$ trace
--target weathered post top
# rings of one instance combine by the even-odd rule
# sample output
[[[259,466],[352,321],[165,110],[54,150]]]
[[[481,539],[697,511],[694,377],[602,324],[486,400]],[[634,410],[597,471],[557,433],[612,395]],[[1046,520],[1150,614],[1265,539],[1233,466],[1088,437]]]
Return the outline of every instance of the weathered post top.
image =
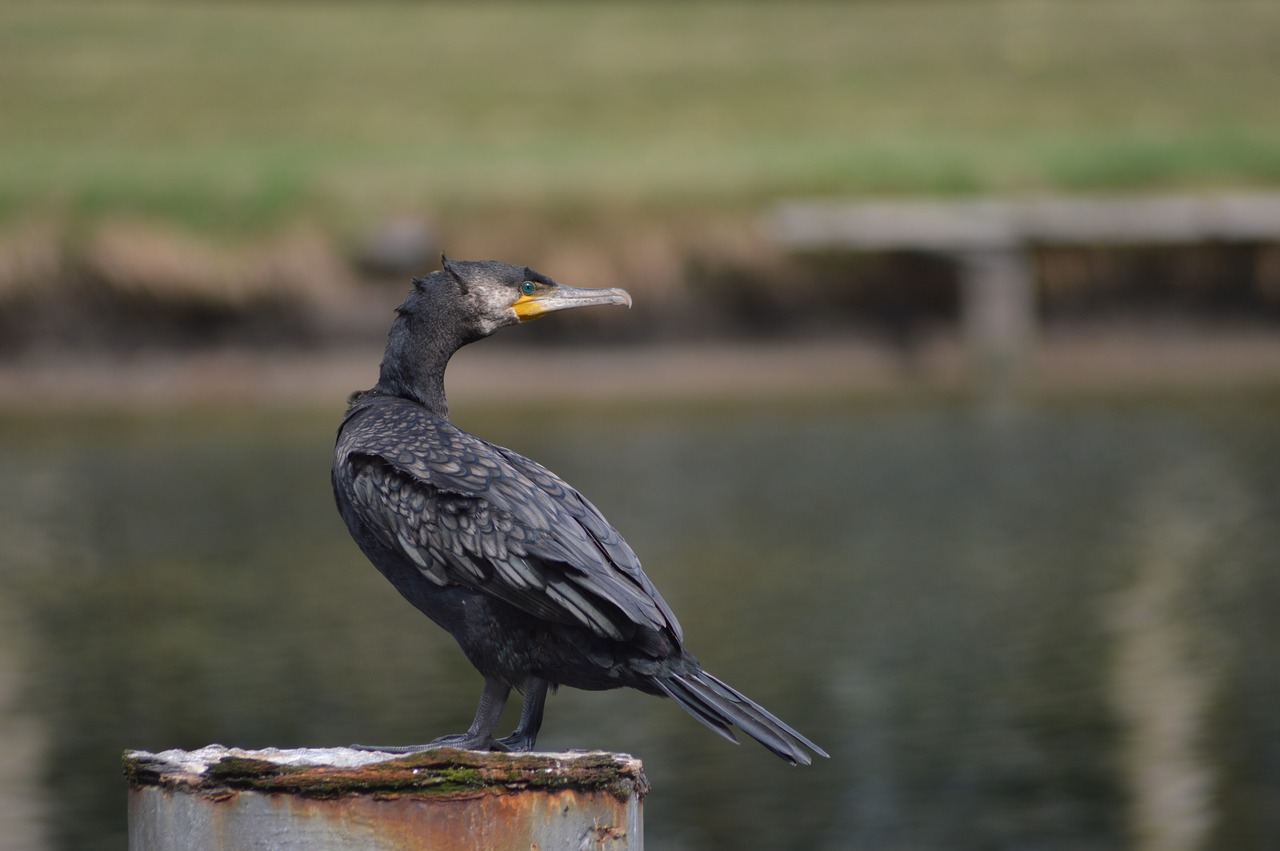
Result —
[[[482,753],[443,748],[404,756],[347,749],[245,750],[214,745],[195,751],[125,752],[124,768],[129,787],[129,851],[176,851],[180,849],[292,850],[373,849],[424,851],[471,848],[480,849],[580,848],[634,851],[643,847],[642,802],[648,787],[640,761],[626,755],[598,752],[523,754]]]

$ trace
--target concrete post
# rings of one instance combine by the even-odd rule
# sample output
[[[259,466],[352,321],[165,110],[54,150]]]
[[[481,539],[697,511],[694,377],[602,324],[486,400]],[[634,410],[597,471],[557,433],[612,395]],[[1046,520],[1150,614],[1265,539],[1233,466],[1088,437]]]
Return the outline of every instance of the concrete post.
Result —
[[[566,849],[637,851],[643,847],[642,802],[648,787],[638,759],[603,752],[555,754],[494,754],[442,749],[401,756],[345,749],[242,750],[213,745],[197,751],[126,752],[124,762],[129,788],[129,851],[346,851],[418,851]]]

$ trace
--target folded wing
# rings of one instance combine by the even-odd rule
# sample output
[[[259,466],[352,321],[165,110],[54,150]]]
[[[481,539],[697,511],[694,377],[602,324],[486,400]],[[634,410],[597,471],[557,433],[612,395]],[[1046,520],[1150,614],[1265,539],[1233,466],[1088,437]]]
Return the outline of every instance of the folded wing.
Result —
[[[405,556],[431,583],[464,585],[500,599],[543,619],[586,627],[602,638],[662,646],[657,634],[665,632],[679,642],[682,636],[678,621],[644,573],[635,554],[597,509],[566,483],[533,461],[467,434],[413,404],[386,398],[371,406],[353,408],[342,428],[334,485],[344,491],[349,504],[384,547]]]

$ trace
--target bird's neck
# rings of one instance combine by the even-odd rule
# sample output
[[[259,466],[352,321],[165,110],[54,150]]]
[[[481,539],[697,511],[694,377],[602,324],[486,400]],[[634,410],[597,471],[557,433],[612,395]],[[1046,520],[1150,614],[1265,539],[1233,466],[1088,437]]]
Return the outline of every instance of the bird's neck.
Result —
[[[468,341],[459,339],[448,323],[431,321],[429,317],[401,315],[393,324],[380,370],[380,376],[374,392],[407,398],[422,405],[434,414],[444,419],[449,417],[444,385],[445,370],[452,355]]]

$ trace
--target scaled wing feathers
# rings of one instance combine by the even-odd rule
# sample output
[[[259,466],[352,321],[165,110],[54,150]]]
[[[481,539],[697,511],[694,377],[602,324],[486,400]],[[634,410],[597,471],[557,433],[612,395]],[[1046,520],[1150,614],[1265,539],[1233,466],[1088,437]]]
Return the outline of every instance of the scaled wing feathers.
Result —
[[[629,641],[640,631],[669,631],[678,641],[683,638],[676,618],[641,569],[634,552],[591,504],[555,475],[526,458],[473,437],[411,403],[384,397],[374,405],[353,408],[342,428],[335,482],[347,492],[353,508],[388,548],[402,552],[432,583],[465,585],[490,594],[544,619],[586,626],[600,636]]]

